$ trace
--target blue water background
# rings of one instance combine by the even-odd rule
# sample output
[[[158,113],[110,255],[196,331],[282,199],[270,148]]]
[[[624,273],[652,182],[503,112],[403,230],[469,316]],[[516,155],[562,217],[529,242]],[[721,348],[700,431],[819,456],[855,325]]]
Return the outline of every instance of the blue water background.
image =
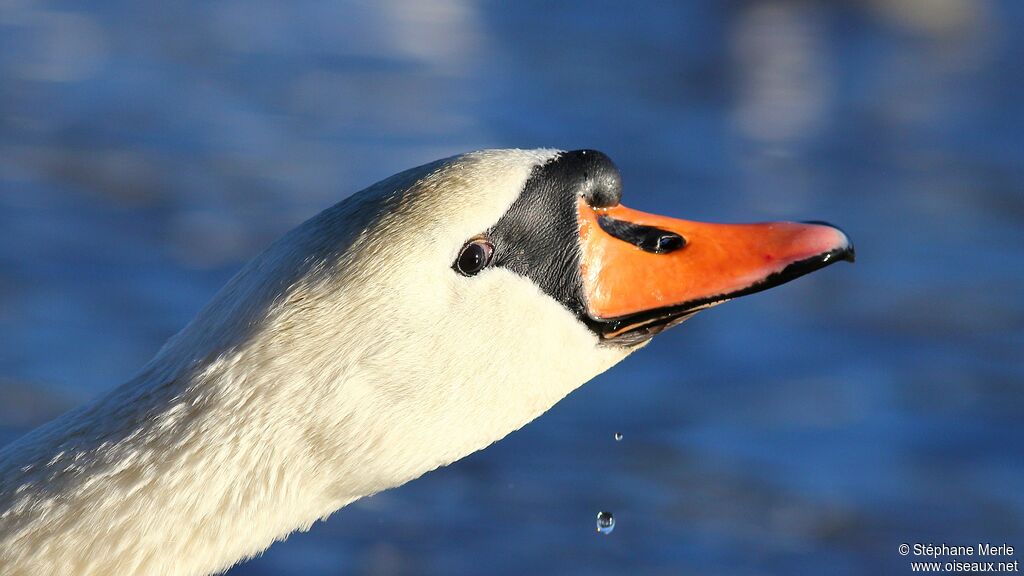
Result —
[[[598,148],[613,157],[624,175],[626,204],[638,209],[704,220],[824,219],[841,225],[857,243],[858,260],[697,316],[577,391],[543,417],[490,448],[402,487],[357,503],[231,571],[230,575],[709,574],[869,574],[909,572],[898,544],[1003,542],[1024,547],[1024,3],[959,0],[832,2],[555,3],[371,2],[38,2],[0,1],[0,443],[126,380],[248,259],[289,228],[360,188],[402,169],[466,150],[493,147]],[[609,537],[594,533],[596,512],[613,510],[618,525]]]

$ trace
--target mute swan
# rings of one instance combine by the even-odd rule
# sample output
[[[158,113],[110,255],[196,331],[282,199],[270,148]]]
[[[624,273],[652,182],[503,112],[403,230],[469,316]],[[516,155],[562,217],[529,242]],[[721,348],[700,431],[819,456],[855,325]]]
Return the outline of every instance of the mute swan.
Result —
[[[399,173],[329,208],[285,235],[243,268],[183,330],[168,341],[138,375],[106,395],[35,430],[0,450],[0,573],[10,576],[50,574],[117,574],[198,575],[221,571],[359,498],[394,487],[483,448],[534,419],[574,389],[644,345],[654,335],[706,307],[783,282],[853,254],[851,243],[839,229],[820,224],[713,225],[646,214],[620,206],[621,179],[611,160],[597,151],[493,150],[466,154]]]

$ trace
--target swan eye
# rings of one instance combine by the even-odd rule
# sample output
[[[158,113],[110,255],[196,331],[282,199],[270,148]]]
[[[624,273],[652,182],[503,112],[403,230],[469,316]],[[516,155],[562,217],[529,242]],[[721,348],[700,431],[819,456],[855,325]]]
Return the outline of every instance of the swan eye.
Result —
[[[465,276],[474,276],[490,264],[493,253],[493,246],[488,240],[481,238],[476,238],[466,243],[461,250],[455,262],[453,268],[461,274]]]

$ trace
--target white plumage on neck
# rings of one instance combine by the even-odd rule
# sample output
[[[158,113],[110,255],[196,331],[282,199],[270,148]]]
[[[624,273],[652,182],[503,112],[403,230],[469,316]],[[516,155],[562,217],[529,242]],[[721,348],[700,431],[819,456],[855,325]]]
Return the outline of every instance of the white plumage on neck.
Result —
[[[553,150],[476,152],[396,175],[329,209],[292,231],[247,265],[182,332],[171,339],[137,377],[88,406],[75,410],[0,450],[0,574],[133,574],[198,575],[222,570],[354,500],[403,483],[482,448],[532,420],[578,386],[625,357],[627,349],[603,346],[571,313],[525,278],[496,267],[468,279],[449,268],[463,242],[496,222],[517,197],[532,168],[554,155]]]

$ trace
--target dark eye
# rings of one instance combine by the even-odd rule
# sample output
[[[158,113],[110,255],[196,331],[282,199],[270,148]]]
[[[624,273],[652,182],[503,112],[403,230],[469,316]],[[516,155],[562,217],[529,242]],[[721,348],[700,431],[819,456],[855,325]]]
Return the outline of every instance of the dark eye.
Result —
[[[489,265],[491,261],[493,252],[493,245],[485,239],[478,238],[469,241],[461,250],[455,262],[453,268],[461,274],[465,276],[472,276],[478,273]]]

